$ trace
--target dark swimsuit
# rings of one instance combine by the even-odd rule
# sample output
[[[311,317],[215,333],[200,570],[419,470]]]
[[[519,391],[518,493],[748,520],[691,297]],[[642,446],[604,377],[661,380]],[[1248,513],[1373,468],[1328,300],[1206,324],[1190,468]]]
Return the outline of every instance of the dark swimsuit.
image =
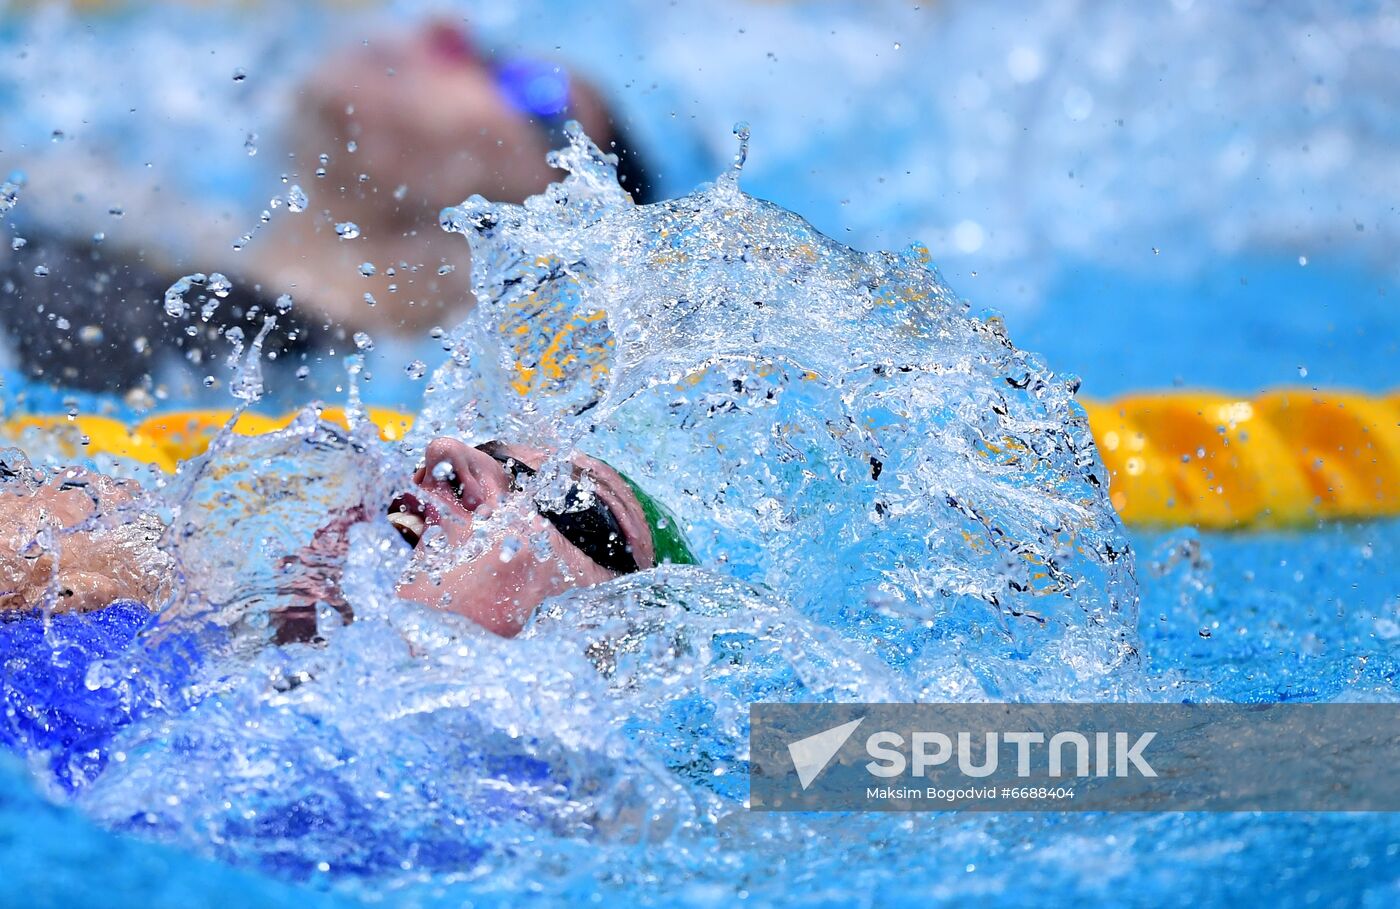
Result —
[[[239,324],[250,342],[262,324],[262,313],[276,313],[274,300],[232,274],[233,288],[206,322],[200,319],[197,286],[186,297],[195,313],[188,322],[165,314],[164,293],[181,275],[169,275],[149,265],[141,255],[25,229],[26,245],[15,251],[0,251],[0,322],[19,356],[21,369],[27,377],[72,388],[119,393],[138,386],[154,368],[162,351],[185,357],[193,351],[197,362],[209,363],[228,354],[229,343],[220,336],[229,328]],[[278,328],[266,340],[264,351],[280,358],[319,351],[344,338],[343,329],[309,320],[294,310],[278,316]],[[192,338],[185,330],[190,323],[199,329]]]

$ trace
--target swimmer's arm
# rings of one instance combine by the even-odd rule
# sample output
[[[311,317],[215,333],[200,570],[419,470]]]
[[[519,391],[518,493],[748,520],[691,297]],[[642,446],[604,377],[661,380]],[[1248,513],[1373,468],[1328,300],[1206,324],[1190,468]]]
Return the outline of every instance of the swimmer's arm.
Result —
[[[66,612],[97,610],[121,598],[148,602],[165,581],[156,560],[139,558],[138,547],[154,545],[154,539],[144,539],[130,519],[115,528],[88,526],[94,518],[129,506],[138,487],[95,472],[69,470],[60,472],[34,488],[13,477],[0,491],[0,610],[25,611],[43,607]]]
[[[339,585],[349,541],[350,527],[368,519],[363,507],[357,507],[339,514],[315,532],[310,543],[292,556],[284,557],[279,566],[285,575],[278,592],[292,596],[294,605],[278,610],[274,616],[275,643],[279,644],[313,641],[317,635],[318,605],[325,604],[334,609],[346,625],[353,619],[353,612]]]

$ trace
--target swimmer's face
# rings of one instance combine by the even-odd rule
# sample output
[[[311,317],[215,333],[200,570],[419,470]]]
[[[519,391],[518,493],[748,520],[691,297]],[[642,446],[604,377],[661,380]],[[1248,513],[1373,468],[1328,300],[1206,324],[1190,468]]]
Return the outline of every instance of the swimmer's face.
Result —
[[[319,67],[300,93],[296,127],[300,133],[297,152],[307,170],[315,168],[321,153],[329,155],[327,181],[345,189],[335,212],[369,219],[396,205],[405,219],[416,222],[423,211],[429,212],[435,225],[439,209],[478,193],[494,200],[516,202],[542,190],[557,174],[544,162],[549,143],[540,127],[507,101],[491,65],[458,23],[440,19],[407,34],[376,35],[335,55]],[[581,81],[573,78],[569,114],[600,142],[608,137],[608,118],[600,97]],[[402,198],[394,194],[403,185]]]
[[[527,496],[519,493],[516,475],[541,468],[549,453],[529,446],[498,444],[474,448],[454,439],[438,438],[428,446],[424,466],[414,475],[416,489],[396,499],[389,512],[403,535],[416,547],[415,559],[397,588],[402,597],[466,616],[503,637],[517,635],[540,602],[567,589],[597,584],[618,576],[630,560],[639,570],[654,566],[654,548],[641,504],[621,476],[598,460],[579,455],[571,463],[583,504],[592,510],[594,531],[611,519],[622,540],[612,539],[610,534],[582,533],[571,526],[567,536]]]

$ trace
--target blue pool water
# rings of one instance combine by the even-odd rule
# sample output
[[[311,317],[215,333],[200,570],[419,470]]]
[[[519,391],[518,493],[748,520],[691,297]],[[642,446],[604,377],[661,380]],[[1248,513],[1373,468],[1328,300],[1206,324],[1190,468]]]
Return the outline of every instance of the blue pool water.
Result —
[[[616,93],[654,148],[673,149],[672,196],[714,178],[735,151],[727,123],[747,116],[756,133],[742,185],[856,249],[900,249],[924,239],[952,292],[922,271],[918,254],[865,258],[823,241],[799,220],[719,185],[664,215],[628,213],[603,188],[574,186],[560,214],[528,218],[506,209],[490,231],[470,205],[456,222],[488,267],[483,309],[453,332],[454,348],[376,346],[364,398],[422,408],[424,423],[468,435],[537,433],[599,454],[647,481],[685,516],[705,569],[562,599],[517,641],[491,641],[388,596],[403,557],[382,527],[355,538],[348,582],[359,617],[320,648],[243,649],[252,631],[230,617],[274,608],[265,581],[300,529],[403,480],[405,451],[320,436],[309,424],[269,440],[237,443],[158,494],[193,513],[196,529],[178,549],[190,582],[174,615],[142,639],[158,646],[212,623],[185,706],[148,711],[137,704],[160,659],[93,675],[95,698],[131,697],[107,767],[71,795],[49,752],[0,758],[0,904],[71,905],[381,904],[924,905],[986,900],[1027,907],[1087,900],[1146,905],[1390,906],[1400,897],[1400,821],[1386,815],[970,815],[754,817],[743,811],[742,717],[752,699],[1387,700],[1400,699],[1400,521],[1266,533],[1126,532],[1084,481],[1092,466],[1064,376],[1076,373],[1092,395],[1182,384],[1247,392],[1284,382],[1393,389],[1400,343],[1393,156],[1400,17],[1384,3],[1269,9],[1169,3],[1140,14],[1072,3],[1026,21],[972,5],[723,4],[663,13],[538,2],[508,13],[486,3],[462,6],[498,42],[543,50],[560,43]],[[10,20],[5,89],[21,112],[3,127],[25,156],[55,128],[121,146],[200,198],[260,200],[277,190],[267,154],[244,154],[245,131],[270,114],[272,93],[238,97],[227,75],[237,64],[270,81],[307,62],[323,38],[311,12],[290,12],[273,27],[178,9],[205,29],[125,67],[108,96],[161,98],[157,116],[131,126],[82,106],[96,38],[59,17]],[[571,314],[604,297],[617,346],[608,383],[574,372],[534,411],[509,405],[506,366],[486,354],[518,317],[522,277]],[[327,361],[306,384],[269,373],[269,410],[346,386],[342,364]],[[1011,548],[1062,568],[1051,594],[1004,594]],[[1012,349],[963,315],[955,295],[1005,312]],[[4,401],[50,412],[69,402],[7,376]],[[1041,458],[996,465],[985,443],[1009,434]],[[195,101],[160,93],[161,66],[187,68]],[[600,637],[622,641],[609,675],[583,655]],[[153,138],[152,122],[201,124],[184,146]],[[972,547],[983,525],[946,500],[949,491],[1007,535]],[[402,377],[409,354],[445,365],[424,383]],[[121,14],[100,27],[140,35],[156,14]],[[536,273],[540,253],[571,256],[568,280]],[[758,316],[680,300],[770,302]],[[886,485],[863,472],[869,445],[882,445]],[[255,481],[282,470],[306,480],[272,492]],[[867,436],[826,431],[867,416],[881,429]],[[877,362],[918,365],[909,378],[868,372]],[[1072,535],[1084,554],[1065,560],[1054,529]],[[214,103],[231,103],[242,118],[205,122]],[[26,91],[48,79],[71,108]],[[1011,616],[1019,606],[1047,614],[1044,627]],[[885,321],[866,301],[902,298]],[[1136,557],[1126,564],[1103,555],[1126,541]],[[670,250],[655,244],[662,222],[675,229]],[[1280,43],[1301,63],[1274,67]],[[1044,379],[1011,392],[1005,376]],[[692,372],[694,392],[669,390]]]

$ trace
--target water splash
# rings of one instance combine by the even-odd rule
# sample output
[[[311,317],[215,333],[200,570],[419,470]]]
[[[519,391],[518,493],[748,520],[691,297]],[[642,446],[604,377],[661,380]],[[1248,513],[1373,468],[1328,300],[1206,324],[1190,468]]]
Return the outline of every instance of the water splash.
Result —
[[[720,180],[734,189],[738,189],[738,181],[748,157],[749,144],[751,132],[748,123],[741,121],[734,126],[733,133],[739,141],[737,150],[733,158],[732,169],[721,176]]]
[[[205,287],[209,277],[203,273],[194,273],[180,278],[165,291],[164,298],[164,308],[167,315],[173,318],[182,319],[188,314],[189,307],[185,298],[195,286]]]
[[[247,352],[240,361],[241,343],[230,356],[230,367],[234,369],[234,377],[229,387],[233,397],[241,402],[244,407],[253,405],[262,397],[264,390],[262,371],[262,353],[265,340],[276,325],[276,316],[268,315],[264,317],[263,324]]]
[[[800,852],[807,836],[785,820],[750,817],[743,808],[747,705],[754,700],[950,700],[1107,697],[1139,692],[1132,557],[1104,493],[1100,466],[1068,381],[1013,346],[996,318],[974,318],[938,277],[925,252],[859,254],[821,235],[794,214],[746,195],[737,184],[746,135],[733,171],[685,198],[639,208],[616,181],[615,162],[570,125],[568,146],[551,157],[570,176],[519,207],[473,199],[444,213],[444,225],[471,241],[477,309],[442,339],[451,357],[431,378],[412,438],[390,447],[359,414],[360,353],[349,358],[351,432],[329,428],[310,409],[282,431],[252,438],[225,431],[140,504],[167,524],[161,547],[180,569],[147,640],[197,639],[201,657],[191,682],[174,685],[155,714],[132,718],[109,747],[125,757],[84,780],[75,801],[100,823],[287,875],[409,888],[465,873],[485,892],[519,892],[528,880],[560,887],[582,867],[626,868],[642,848],[672,879],[713,880],[736,850]],[[392,593],[409,551],[380,515],[434,434],[537,442],[560,450],[527,491],[547,497],[568,452],[602,456],[672,508],[703,563],[626,577],[548,601],[517,640],[496,639],[462,619],[397,600]],[[272,317],[250,346],[235,351],[233,392],[246,406],[262,392],[257,353]],[[266,646],[291,621],[313,630],[317,643]],[[132,673],[119,667],[91,676],[98,688],[122,684]]]
[[[637,207],[617,191],[610,161],[576,131],[554,161],[571,176],[524,206],[493,206],[477,198],[444,213],[444,224],[472,241],[478,310],[453,333],[452,359],[433,377],[414,442],[448,431],[474,438],[544,438],[567,449],[576,444],[610,461],[673,506],[705,562],[770,590],[803,614],[852,632],[886,657],[914,669],[926,658],[931,692],[958,651],[990,634],[1007,644],[1005,653],[978,653],[975,684],[949,684],[947,696],[1059,696],[1122,684],[1134,649],[1135,589],[1126,542],[1104,495],[1105,478],[1072,393],[1077,381],[1052,375],[1037,358],[1013,347],[997,318],[974,319],[941,281],[920,247],[902,255],[857,253],[822,236],[793,214],[743,194],[736,182],[748,142],[742,125],[736,167],[711,188],[660,205]]]

